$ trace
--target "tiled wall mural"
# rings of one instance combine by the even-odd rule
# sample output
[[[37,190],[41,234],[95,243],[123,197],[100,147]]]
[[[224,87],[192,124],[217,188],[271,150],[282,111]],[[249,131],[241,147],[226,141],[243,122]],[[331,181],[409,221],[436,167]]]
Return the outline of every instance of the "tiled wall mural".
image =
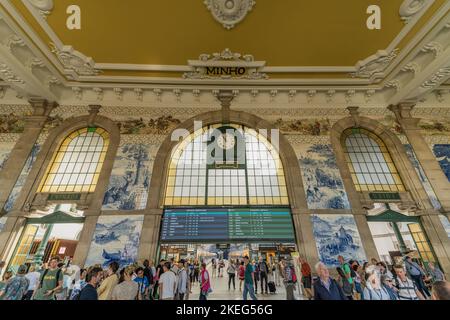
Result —
[[[336,161],[331,145],[319,144],[313,145],[304,145],[300,152],[301,155],[299,160],[308,206],[311,209],[349,209],[350,205]]]
[[[138,252],[139,243],[144,217],[143,215],[135,216],[117,216],[100,216],[96,225],[90,248],[88,254],[85,266],[91,266],[100,263],[103,267],[107,267],[110,263],[114,261],[118,262],[121,267],[128,265],[136,261]]]
[[[361,239],[354,219],[352,215],[312,215],[311,218],[313,226],[313,231],[320,260],[331,268],[340,265],[337,259],[339,255],[342,255],[346,261],[354,258],[360,262],[367,260],[364,250],[361,243]]]
[[[7,218],[6,217],[2,217],[1,219],[0,217],[0,232],[2,232],[2,231],[5,226]]]
[[[4,143],[0,143],[0,171],[1,171],[9,156],[9,155],[15,144],[14,142],[2,142]]]
[[[421,182],[432,204],[435,209],[440,209],[441,205],[429,181],[412,148],[411,145],[408,144],[404,145],[407,154],[418,175]]]
[[[439,219],[440,218],[445,230],[446,230],[448,236],[450,239],[450,222],[447,217],[443,215],[439,215]]]
[[[21,191],[31,170],[34,163],[41,148],[41,145],[35,144],[24,166],[18,179],[11,192],[5,205],[4,210],[7,212],[11,211],[13,207],[15,202]]]
[[[433,146],[433,151],[443,171],[446,175],[449,181],[450,181],[450,144],[437,144]]]
[[[104,197],[103,206],[102,210],[140,210],[145,209],[148,195],[148,189],[150,184],[151,172],[153,165],[153,161],[149,145],[145,144],[140,144],[128,143],[119,147],[110,179],[110,182]]]

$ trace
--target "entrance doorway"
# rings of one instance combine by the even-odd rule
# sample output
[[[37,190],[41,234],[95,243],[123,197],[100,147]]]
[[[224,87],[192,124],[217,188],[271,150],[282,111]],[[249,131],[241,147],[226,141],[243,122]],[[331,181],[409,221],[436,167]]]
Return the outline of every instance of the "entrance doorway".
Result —
[[[391,209],[387,205],[387,210],[378,215],[366,217],[379,255],[382,260],[389,265],[402,264],[404,255],[409,255],[421,262],[427,269],[427,262],[437,263],[437,260],[421,224],[419,217],[405,215]]]
[[[56,206],[53,213],[39,217],[28,218],[25,226],[13,253],[9,260],[8,269],[14,273],[17,271],[20,265],[24,264],[29,267],[33,265],[38,266],[47,263],[52,256],[59,256],[64,263],[66,264],[73,258],[80,236],[84,223],[84,217],[80,215],[80,212],[76,212],[66,211],[64,205]]]

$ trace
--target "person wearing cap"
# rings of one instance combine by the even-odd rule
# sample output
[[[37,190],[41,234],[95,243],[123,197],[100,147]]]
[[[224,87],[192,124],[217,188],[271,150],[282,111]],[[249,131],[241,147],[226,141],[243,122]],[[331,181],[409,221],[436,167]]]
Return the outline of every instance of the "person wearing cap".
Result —
[[[398,290],[397,289],[394,285],[394,277],[388,274],[385,274],[380,276],[382,277],[380,278],[382,286],[386,289],[390,297],[390,300],[399,300],[398,294]]]
[[[179,300],[184,300],[184,296],[185,296],[187,288],[187,272],[185,266],[185,261],[186,260],[182,259],[178,262],[178,269],[179,269],[177,277],[177,296]]]
[[[0,292],[0,300],[22,300],[24,296],[27,292],[29,285],[29,280],[25,276],[27,269],[27,265],[21,265],[18,270],[17,275],[10,280],[7,284],[5,288]]]

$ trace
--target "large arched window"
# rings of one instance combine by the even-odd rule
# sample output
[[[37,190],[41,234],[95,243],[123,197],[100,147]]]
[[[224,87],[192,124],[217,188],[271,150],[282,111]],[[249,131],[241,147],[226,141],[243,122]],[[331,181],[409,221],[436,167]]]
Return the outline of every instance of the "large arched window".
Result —
[[[49,165],[39,188],[39,192],[51,193],[66,192],[93,192],[96,186],[106,154],[109,144],[109,137],[108,132],[101,128],[90,127],[76,130],[67,136],[63,141],[54,155]]]
[[[215,125],[206,127],[196,131],[182,141],[174,148],[169,166],[165,201],[165,205],[172,206],[187,205],[206,205],[210,206],[221,205],[288,205],[289,203],[283,168],[278,152],[266,138],[263,134],[247,127],[235,125],[226,125],[227,130],[234,130],[237,136],[241,137],[243,148],[237,148],[224,131],[224,137],[217,139],[219,145],[226,150],[235,148],[234,158],[240,161],[211,161],[208,147],[211,142],[210,136],[214,130],[223,130],[224,126]]]
[[[383,141],[377,136],[371,132],[364,129],[346,129],[343,134],[343,144],[345,152],[346,160],[349,166],[352,179],[357,191],[377,191],[392,192],[405,191],[404,186],[392,158]]]

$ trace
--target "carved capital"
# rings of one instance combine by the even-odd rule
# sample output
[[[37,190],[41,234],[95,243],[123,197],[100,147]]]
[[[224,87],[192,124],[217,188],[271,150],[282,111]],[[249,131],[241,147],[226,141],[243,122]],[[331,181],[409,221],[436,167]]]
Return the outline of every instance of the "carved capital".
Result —
[[[58,103],[54,102],[50,102],[45,99],[39,98],[32,98],[28,101],[34,110],[33,115],[34,116],[44,116],[46,117],[50,115],[54,108],[58,107]]]
[[[403,129],[410,129],[417,128],[417,126],[420,120],[420,118],[414,118],[412,115],[412,111],[415,106],[415,104],[411,103],[401,103],[397,105],[391,105],[387,107],[391,112],[393,112],[397,120]]]
[[[412,117],[411,113],[416,104],[410,103],[400,103],[396,105],[392,105],[388,106],[388,109],[394,113],[398,121],[405,119],[410,118],[412,118]]]
[[[89,115],[88,126],[94,126],[95,120],[102,106],[100,105],[89,105]]]
[[[354,127],[359,127],[360,120],[360,116],[359,107],[357,106],[350,106],[346,108],[348,110],[351,117],[353,118],[354,122]]]
[[[223,109],[229,109],[231,105],[232,100],[234,99],[234,95],[232,91],[230,90],[220,90],[217,96],[217,98],[220,102]]]

